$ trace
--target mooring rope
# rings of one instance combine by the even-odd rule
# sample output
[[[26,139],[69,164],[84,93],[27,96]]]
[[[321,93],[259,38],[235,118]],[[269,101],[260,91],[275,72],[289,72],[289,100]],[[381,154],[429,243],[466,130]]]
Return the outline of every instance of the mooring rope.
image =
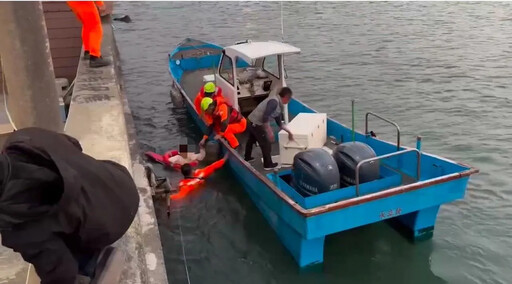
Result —
[[[30,278],[31,264],[29,264],[27,272],[27,275],[25,284],[30,284],[29,282]]]
[[[5,75],[5,71],[2,71],[2,88],[4,99],[4,105],[6,113],[6,114],[11,125],[16,132],[17,129],[12,119],[8,109],[7,102],[7,93],[5,88],[6,84]],[[4,66],[1,63],[1,61],[0,62],[0,66]],[[0,59],[1,60],[1,57]]]
[[[176,211],[178,211],[177,216],[178,214],[178,223],[180,235],[181,244],[182,248],[182,252],[184,261],[185,268],[188,284],[190,284],[190,278],[188,269],[188,265],[186,256],[185,252],[185,248],[184,244],[182,231],[181,226],[181,219],[180,215],[181,207]]]

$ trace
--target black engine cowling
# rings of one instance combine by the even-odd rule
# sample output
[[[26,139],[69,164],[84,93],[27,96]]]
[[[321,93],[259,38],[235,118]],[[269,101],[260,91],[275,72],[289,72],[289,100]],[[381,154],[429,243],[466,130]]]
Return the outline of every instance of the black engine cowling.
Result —
[[[347,142],[337,146],[334,150],[332,154],[340,173],[340,184],[346,186],[355,185],[355,173],[357,165],[360,161],[370,158],[376,157],[376,154],[372,148],[366,144],[359,142]],[[360,184],[363,183],[378,179],[380,174],[379,171],[379,161],[373,161],[364,164],[360,167],[359,178]]]
[[[339,183],[340,179],[339,172],[335,161],[331,155],[326,151],[320,148],[316,148],[300,152],[295,155],[294,158],[292,174],[292,185],[302,196],[309,196],[318,194],[339,188]]]

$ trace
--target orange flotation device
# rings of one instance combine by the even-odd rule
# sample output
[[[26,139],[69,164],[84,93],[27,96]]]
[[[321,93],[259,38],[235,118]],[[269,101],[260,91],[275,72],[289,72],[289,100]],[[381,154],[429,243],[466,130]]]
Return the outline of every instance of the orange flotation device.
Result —
[[[205,179],[212,175],[216,170],[221,168],[225,163],[225,159],[221,159],[217,161],[204,168],[198,169],[195,170],[192,176],[186,177],[180,181],[179,186],[179,190],[177,193],[170,195],[170,199],[173,200],[180,199],[188,195],[192,191],[198,188],[205,183]]]

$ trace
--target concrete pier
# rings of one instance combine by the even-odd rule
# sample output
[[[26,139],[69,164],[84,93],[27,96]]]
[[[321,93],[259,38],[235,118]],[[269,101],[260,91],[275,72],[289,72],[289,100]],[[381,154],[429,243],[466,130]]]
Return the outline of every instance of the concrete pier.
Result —
[[[53,65],[50,52],[50,48],[42,6],[41,2],[1,2],[0,7],[0,36],[2,40],[0,46],[0,54],[4,55],[2,61],[6,84],[9,94],[8,106],[13,120],[16,121],[16,127],[21,128],[35,126],[55,131],[62,131],[62,126],[59,108],[59,93],[56,86]]]
[[[128,103],[123,90],[123,83],[119,67],[119,58],[110,18],[106,17],[103,26],[104,33],[102,45],[102,56],[109,59],[114,63],[110,66],[94,69],[89,68],[87,60],[80,60],[68,117],[64,129],[65,133],[79,139],[85,153],[97,159],[107,159],[115,161],[125,166],[131,173],[139,190],[141,199],[137,216],[126,234],[114,245],[122,250],[126,256],[124,263],[118,263],[122,270],[122,276],[118,283],[134,284],[157,283],[168,283],[167,276],[163,259],[162,248],[150,188],[146,179],[138,148],[134,125]],[[11,252],[7,253],[5,248],[1,246],[0,255],[0,283],[40,283],[33,269],[29,270],[19,255]]]
[[[110,17],[104,21],[103,28],[104,32],[102,46],[103,57],[110,59],[114,63],[110,66],[94,69],[88,68],[88,61],[82,60],[79,65],[69,114],[64,131],[68,134],[78,139],[86,153],[97,159],[108,159],[113,160],[127,167],[131,172],[138,187],[141,199],[138,213],[131,227],[124,237],[115,244],[127,254],[122,277],[119,283],[168,283],[163,258],[161,243],[150,190],[139,155],[134,126],[127,100],[123,91],[123,84],[121,74],[119,70],[119,56],[114,37]]]

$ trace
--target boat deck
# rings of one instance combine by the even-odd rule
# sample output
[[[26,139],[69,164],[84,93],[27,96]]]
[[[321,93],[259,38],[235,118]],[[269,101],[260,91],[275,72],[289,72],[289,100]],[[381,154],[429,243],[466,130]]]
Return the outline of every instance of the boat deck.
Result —
[[[203,80],[203,76],[214,73],[212,69],[202,69],[197,71],[187,72],[184,73],[181,80],[181,85],[189,98],[193,101],[196,95],[204,84]],[[273,170],[266,170],[263,168],[263,164],[261,151],[257,145],[253,149],[252,155],[255,159],[250,162],[251,166],[259,172],[265,175],[266,174],[273,172]],[[243,158],[245,149],[246,142],[248,138],[248,133],[247,132],[237,135],[240,145],[238,152]],[[274,162],[279,162],[279,144],[276,140],[272,145],[272,150],[271,154]],[[416,182],[415,178],[400,172],[402,176],[402,185],[409,184]],[[329,150],[333,150],[337,145],[328,138],[328,142],[324,145],[324,149]],[[281,165],[277,173],[290,169],[292,165]],[[293,120],[293,117],[289,118]]]
[[[184,73],[182,77],[181,84],[188,97],[193,101],[196,95],[204,83],[202,79],[204,75],[208,75],[213,73],[211,69],[203,69],[198,71],[188,72]],[[255,159],[250,163],[254,168],[260,172],[266,174],[272,171],[266,171],[263,169],[263,165],[261,152],[257,146],[253,148],[253,155],[252,155]],[[245,145],[248,138],[248,134],[247,132],[237,135],[240,145],[238,151],[241,155],[243,157],[245,149]],[[272,144],[272,156],[279,156],[279,145],[277,141]],[[286,167],[279,170],[284,170],[289,167]],[[274,161],[278,161],[277,159]]]
[[[181,85],[187,95],[191,100],[193,102],[196,95],[204,84],[203,79],[204,75],[210,75],[214,73],[214,70],[210,69],[200,69],[200,70],[189,72],[185,72],[182,76],[181,81]]]
[[[263,167],[263,163],[261,151],[256,145],[253,149],[252,155],[255,159],[250,162],[251,166],[259,172],[263,174],[267,174],[273,172],[273,170],[265,170]],[[248,136],[247,132],[237,136],[240,142],[240,146],[238,152],[242,157],[244,156],[245,146]],[[279,144],[277,141],[272,144],[272,152],[271,154],[274,162],[279,162]],[[402,185],[409,184],[416,182],[415,178],[406,174],[402,172],[398,172],[402,175]],[[331,139],[327,139],[328,141],[324,145],[323,149],[330,151],[334,150],[337,145]],[[278,173],[286,170],[291,169],[291,165],[281,165],[277,171]],[[382,165],[394,171],[398,170]]]

